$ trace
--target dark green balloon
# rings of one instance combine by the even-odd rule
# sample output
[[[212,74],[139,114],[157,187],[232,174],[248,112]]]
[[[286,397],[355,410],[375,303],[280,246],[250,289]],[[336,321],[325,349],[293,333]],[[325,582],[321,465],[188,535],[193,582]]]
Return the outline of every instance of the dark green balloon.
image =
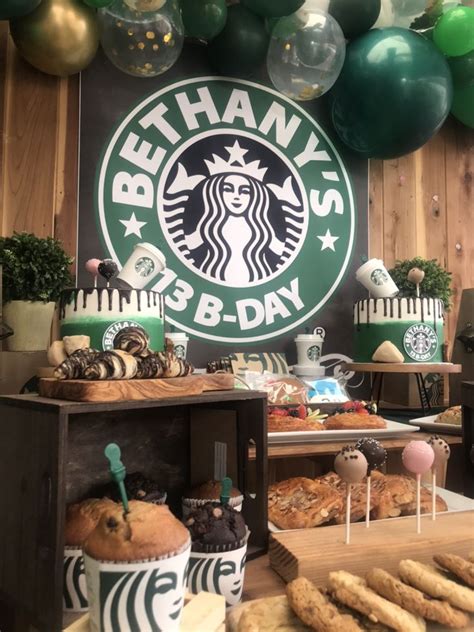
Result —
[[[329,6],[327,12],[334,17],[341,27],[344,34],[347,39],[352,39],[364,33],[370,29],[376,21],[379,15],[381,7],[381,0],[330,0]]]
[[[383,29],[374,29],[349,44],[342,72],[331,92],[331,116],[334,127],[343,142],[362,156],[387,159],[401,156],[420,148],[440,128],[449,113],[452,101],[452,81],[449,67],[444,57],[429,40],[414,32],[403,28],[392,27]]]
[[[474,129],[474,84],[472,83],[459,87],[455,87],[452,107],[451,111],[454,116],[465,125]]]
[[[181,5],[182,17],[185,28],[186,34],[188,36],[206,40],[212,39],[218,35],[223,29],[225,25],[227,17],[227,8],[225,0],[181,0]]]
[[[18,18],[32,12],[40,4],[41,0],[0,0],[0,20],[9,20]]]
[[[83,2],[87,5],[92,8],[104,8],[112,4],[113,0],[83,0]]]
[[[461,56],[448,58],[448,63],[452,74],[453,82],[455,88],[467,85],[471,85],[474,84],[474,49],[468,54]]]
[[[249,76],[265,61],[269,39],[263,20],[240,4],[229,7],[226,25],[223,30],[209,45],[209,58],[212,65],[222,74],[227,74],[233,76]]]
[[[293,13],[303,6],[305,0],[241,0],[241,3],[253,12],[264,17],[281,17],[289,15]]]

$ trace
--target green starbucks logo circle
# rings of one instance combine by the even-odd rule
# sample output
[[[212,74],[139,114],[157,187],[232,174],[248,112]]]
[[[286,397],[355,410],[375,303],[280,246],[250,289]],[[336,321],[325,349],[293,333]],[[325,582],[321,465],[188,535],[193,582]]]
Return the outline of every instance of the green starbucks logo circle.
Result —
[[[383,285],[388,281],[388,277],[386,273],[381,269],[376,269],[372,271],[370,278],[373,283],[378,286],[382,286]]]
[[[141,257],[136,261],[135,266],[135,270],[139,276],[144,277],[148,277],[153,273],[155,269],[155,265],[152,259],[148,257]]]
[[[98,171],[95,200],[102,236],[110,256],[123,265],[139,242],[156,244],[166,257],[168,267],[157,276],[152,289],[165,295],[168,322],[179,329],[207,340],[239,344],[269,340],[292,330],[322,309],[339,286],[352,256],[355,233],[355,211],[352,189],[344,164],[324,130],[303,108],[272,89],[249,81],[203,77],[171,84],[142,101],[120,123],[107,144]],[[140,274],[146,276],[147,266],[139,259]]]
[[[418,362],[426,362],[431,360],[435,355],[439,344],[437,335],[434,329],[428,325],[423,323],[410,326],[405,332],[403,339],[403,345],[406,352],[409,357]]]

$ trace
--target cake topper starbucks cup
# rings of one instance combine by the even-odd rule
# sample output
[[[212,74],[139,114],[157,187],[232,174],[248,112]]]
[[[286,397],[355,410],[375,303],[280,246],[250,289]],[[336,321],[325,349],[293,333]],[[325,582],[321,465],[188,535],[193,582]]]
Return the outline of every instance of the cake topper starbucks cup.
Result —
[[[325,330],[321,327],[316,327],[311,334],[298,334],[294,340],[297,348],[297,354],[298,366],[314,366],[319,364],[319,360],[322,354],[322,348],[325,336]]]
[[[356,272],[356,278],[369,292],[375,298],[384,298],[393,297],[400,291],[386,269],[382,260],[376,259],[370,259],[360,266]]]
[[[165,337],[169,339],[173,342],[175,355],[179,358],[186,359],[187,347],[189,339],[187,335],[183,332],[169,332],[165,334]]]
[[[135,289],[142,289],[152,281],[166,266],[166,259],[162,252],[152,244],[146,243],[135,244],[134,250],[118,275],[117,278]]]

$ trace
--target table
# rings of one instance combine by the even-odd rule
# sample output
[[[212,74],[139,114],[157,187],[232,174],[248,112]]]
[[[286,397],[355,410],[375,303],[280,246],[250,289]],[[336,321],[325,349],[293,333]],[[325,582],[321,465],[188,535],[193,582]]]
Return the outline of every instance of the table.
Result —
[[[350,371],[374,373],[374,377],[371,390],[371,400],[377,389],[377,396],[376,401],[378,407],[380,400],[384,375],[385,373],[414,374],[416,379],[422,410],[424,415],[431,410],[431,408],[423,378],[423,374],[430,373],[448,374],[462,372],[462,365],[449,363],[369,363],[347,362],[342,365],[342,369]]]

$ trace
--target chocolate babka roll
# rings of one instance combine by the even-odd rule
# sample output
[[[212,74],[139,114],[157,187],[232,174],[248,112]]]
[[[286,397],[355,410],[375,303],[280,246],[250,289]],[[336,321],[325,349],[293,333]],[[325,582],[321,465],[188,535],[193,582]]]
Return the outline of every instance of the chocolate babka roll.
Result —
[[[74,352],[54,370],[54,376],[58,379],[83,379],[86,368],[102,353],[97,350],[89,348],[82,349],[79,349]]]
[[[145,357],[137,357],[137,372],[135,377],[138,379],[148,379],[159,378],[163,376],[163,365],[161,361],[158,354],[153,353]]]
[[[87,367],[84,373],[85,378],[91,380],[104,380],[108,379],[113,380],[126,379],[130,379],[136,375],[137,369],[137,361],[132,355],[119,350],[113,351],[104,351]]]
[[[135,356],[145,354],[149,348],[149,335],[143,328],[135,326],[129,326],[118,332],[115,337],[113,343],[114,349],[125,351],[130,354]]]

